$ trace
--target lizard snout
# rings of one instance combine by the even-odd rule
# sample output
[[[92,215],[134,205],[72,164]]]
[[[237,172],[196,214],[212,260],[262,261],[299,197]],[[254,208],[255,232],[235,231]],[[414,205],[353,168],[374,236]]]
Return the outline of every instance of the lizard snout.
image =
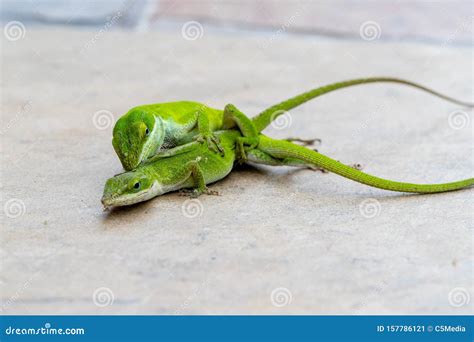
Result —
[[[104,195],[101,199],[101,202],[104,207],[104,211],[105,210],[112,206],[111,200],[113,199],[107,197],[107,196]]]

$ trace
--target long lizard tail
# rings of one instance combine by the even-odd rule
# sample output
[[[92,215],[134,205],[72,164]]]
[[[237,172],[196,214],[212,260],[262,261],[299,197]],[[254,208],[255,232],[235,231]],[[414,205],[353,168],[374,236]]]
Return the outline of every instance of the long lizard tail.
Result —
[[[316,88],[291,98],[275,105],[267,109],[255,116],[252,120],[259,133],[281,114],[306,102],[321,95],[340,89],[356,85],[381,82],[388,83],[394,83],[403,84],[424,91],[447,101],[460,105],[468,107],[474,107],[474,103],[466,102],[447,96],[431,89],[416,83],[401,79],[386,77],[375,77],[371,78],[363,78],[339,82]]]
[[[285,141],[272,139],[264,135],[260,135],[259,149],[271,155],[272,157],[281,159],[288,158],[295,158],[317,166],[334,173],[357,182],[377,188],[393,191],[417,193],[433,193],[457,190],[474,185],[474,178],[465,179],[460,181],[438,184],[415,184],[388,180],[370,175],[343,164],[324,155],[301,146]]]

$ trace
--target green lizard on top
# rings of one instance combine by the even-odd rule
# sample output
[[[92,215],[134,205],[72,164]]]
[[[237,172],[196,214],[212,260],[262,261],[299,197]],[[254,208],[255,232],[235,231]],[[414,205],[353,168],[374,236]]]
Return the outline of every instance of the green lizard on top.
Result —
[[[248,150],[258,145],[258,133],[281,114],[306,102],[321,95],[340,89],[356,85],[380,82],[395,83],[402,84],[419,89],[446,100],[464,106],[473,107],[474,104],[457,100],[415,83],[400,79],[388,77],[374,77],[350,80],[331,84],[310,90],[273,106],[260,113],[252,121],[233,105],[227,105],[224,110],[214,109],[196,102],[184,101],[146,105],[135,107],[130,110],[118,120],[113,130],[113,146],[125,170],[131,170],[160,151],[185,144],[195,140],[202,143],[206,143],[211,151],[222,153],[226,153],[214,131],[232,128],[239,128],[244,138],[239,140],[240,152],[244,158],[244,144]]]

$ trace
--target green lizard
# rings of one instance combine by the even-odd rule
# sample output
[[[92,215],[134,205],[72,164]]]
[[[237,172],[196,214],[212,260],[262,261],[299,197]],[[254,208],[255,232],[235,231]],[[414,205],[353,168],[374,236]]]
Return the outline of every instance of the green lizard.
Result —
[[[222,148],[224,148],[226,153],[218,154],[211,150],[207,145],[196,142],[191,142],[173,149],[163,151],[141,164],[137,169],[119,174],[107,180],[102,199],[103,207],[121,206],[133,204],[144,201],[168,192],[186,188],[196,188],[195,195],[205,193],[212,194],[205,185],[223,179],[232,170],[235,160],[235,141],[241,135],[235,130],[228,130],[218,134]]]
[[[113,146],[125,170],[131,170],[135,168],[142,162],[155,155],[158,151],[185,144],[194,140],[206,143],[211,150],[223,153],[225,150],[213,132],[220,129],[239,128],[243,135],[249,139],[241,141],[250,149],[256,146],[258,133],[279,115],[316,97],[340,89],[356,85],[381,82],[404,84],[424,91],[451,102],[472,108],[473,104],[457,100],[415,83],[401,79],[386,77],[374,77],[350,80],[336,83],[317,88],[284,101],[267,109],[251,120],[233,105],[227,105],[224,110],[214,109],[196,102],[185,101],[138,106],[133,108],[118,120],[113,130]]]
[[[103,193],[102,202],[105,208],[117,206],[123,206],[145,201],[168,192],[186,188],[194,188],[193,194],[197,196],[204,193],[216,194],[208,189],[206,185],[217,181],[227,176],[231,171],[237,159],[236,152],[239,148],[238,140],[243,139],[240,132],[236,130],[224,130],[216,133],[225,152],[221,154],[214,153],[207,145],[196,142],[192,142],[171,150],[161,152],[145,162],[139,168],[115,176],[107,180]],[[275,140],[261,134],[258,137],[258,144],[256,148],[246,150],[246,161],[263,164],[294,166],[319,167],[355,181],[374,187],[387,190],[403,192],[426,193],[444,192],[461,189],[474,185],[474,178],[443,184],[416,184],[397,182],[380,178],[367,174],[314,151],[287,141]]]

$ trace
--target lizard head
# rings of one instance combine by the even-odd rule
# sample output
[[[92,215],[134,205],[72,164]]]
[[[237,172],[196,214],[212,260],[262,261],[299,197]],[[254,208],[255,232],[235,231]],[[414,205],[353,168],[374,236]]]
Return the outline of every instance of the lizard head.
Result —
[[[105,208],[129,205],[145,201],[163,193],[162,188],[159,182],[151,177],[141,170],[135,170],[117,175],[107,180],[104,189],[103,196],[101,201]]]
[[[131,170],[135,168],[141,163],[153,155],[161,146],[164,140],[164,128],[163,123],[160,117],[155,115],[156,114],[152,111],[138,107],[132,109],[118,120],[114,127],[112,144],[125,170]]]

